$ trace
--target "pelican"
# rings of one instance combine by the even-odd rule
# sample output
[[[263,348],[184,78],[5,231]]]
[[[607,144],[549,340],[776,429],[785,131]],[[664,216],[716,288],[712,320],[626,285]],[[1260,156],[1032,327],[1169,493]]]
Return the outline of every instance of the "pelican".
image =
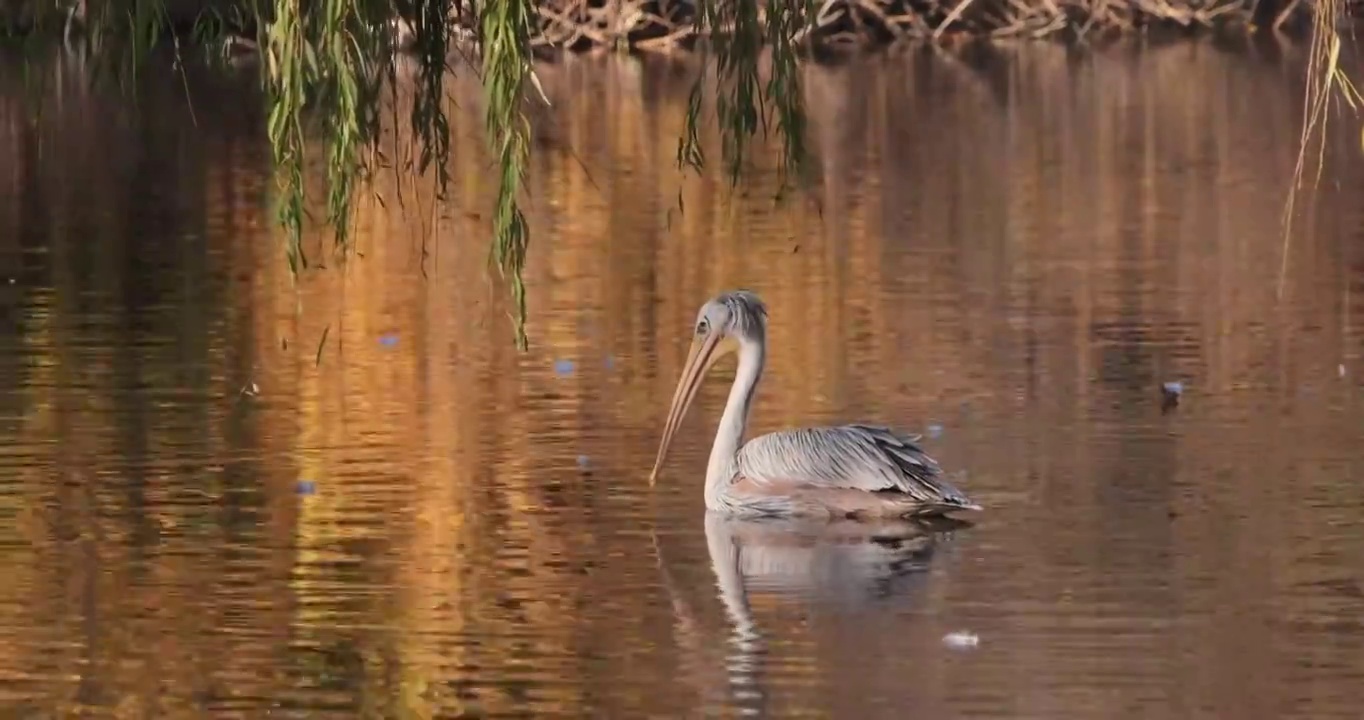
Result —
[[[982,508],[946,480],[938,464],[917,445],[920,436],[907,436],[885,427],[862,424],[788,429],[743,441],[751,404],[763,370],[766,351],[766,307],[755,293],[743,290],[720,293],[702,306],[697,316],[691,348],[670,407],[650,481],[655,482],[675,434],[709,370],[723,355],[738,353],[738,368],[719,425],[707,466],[704,495],[707,510],[738,516],[809,516],[871,518],[943,516],[955,511],[978,511]]]

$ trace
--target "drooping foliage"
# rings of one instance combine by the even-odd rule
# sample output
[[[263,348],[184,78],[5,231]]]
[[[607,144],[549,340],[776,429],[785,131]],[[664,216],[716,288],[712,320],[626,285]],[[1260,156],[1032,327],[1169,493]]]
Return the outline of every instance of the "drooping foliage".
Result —
[[[349,253],[354,197],[384,159],[378,145],[382,91],[395,80],[397,52],[412,54],[418,64],[417,87],[409,120],[420,145],[409,169],[421,175],[434,167],[439,195],[447,192],[450,127],[444,111],[444,82],[454,51],[473,56],[486,96],[485,134],[498,176],[489,257],[511,287],[516,345],[526,348],[526,289],[521,278],[533,232],[521,207],[531,136],[528,105],[541,99],[532,58],[546,48],[568,51],[591,45],[680,48],[705,55],[714,72],[699,74],[688,101],[686,123],[677,151],[678,168],[700,170],[708,163],[699,138],[706,98],[711,98],[721,133],[721,161],[731,183],[739,183],[747,145],[761,133],[778,135],[787,178],[803,177],[805,120],[798,62],[819,46],[922,40],[936,43],[953,36],[1090,36],[1164,21],[1184,26],[1236,22],[1280,27],[1295,17],[1309,18],[1312,43],[1301,155],[1285,207],[1285,264],[1294,196],[1333,98],[1359,110],[1364,102],[1340,66],[1340,28],[1349,6],[1342,0],[1299,3],[1292,0],[1181,0],[1133,3],[1092,0],[984,2],[924,0],[499,0],[23,0],[1,29],[35,35],[46,27],[68,44],[81,43],[110,69],[135,73],[139,57],[167,37],[179,53],[184,37],[200,48],[246,47],[260,54],[261,81],[269,96],[267,127],[275,171],[277,218],[287,237],[285,257],[294,273],[309,265],[301,240],[309,205],[303,178],[307,143],[324,142],[327,191],[324,221],[335,230],[335,251]]]

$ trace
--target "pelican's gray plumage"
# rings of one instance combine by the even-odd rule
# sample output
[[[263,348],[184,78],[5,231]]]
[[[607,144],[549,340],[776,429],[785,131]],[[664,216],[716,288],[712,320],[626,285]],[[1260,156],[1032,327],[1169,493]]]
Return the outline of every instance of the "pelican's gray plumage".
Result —
[[[917,445],[918,436],[903,435],[885,427],[860,424],[782,430],[742,442],[753,397],[763,369],[766,349],[766,308],[757,295],[743,290],[723,293],[704,304],[698,313],[691,350],[676,390],[650,481],[654,480],[666,457],[671,440],[691,404],[706,373],[718,359],[731,352],[738,354],[738,369],[718,428],[707,469],[705,496],[707,509],[739,515],[886,517],[936,515],[957,511],[982,509],[944,478],[938,464]]]

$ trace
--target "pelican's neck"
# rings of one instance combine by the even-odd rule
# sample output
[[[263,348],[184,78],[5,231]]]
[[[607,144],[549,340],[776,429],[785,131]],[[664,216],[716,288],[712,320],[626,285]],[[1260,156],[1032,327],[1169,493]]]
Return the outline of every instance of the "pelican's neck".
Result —
[[[714,508],[722,491],[734,478],[737,471],[737,455],[742,443],[752,401],[763,370],[765,354],[763,338],[740,340],[736,375],[718,427],[708,464],[705,489],[707,506]]]

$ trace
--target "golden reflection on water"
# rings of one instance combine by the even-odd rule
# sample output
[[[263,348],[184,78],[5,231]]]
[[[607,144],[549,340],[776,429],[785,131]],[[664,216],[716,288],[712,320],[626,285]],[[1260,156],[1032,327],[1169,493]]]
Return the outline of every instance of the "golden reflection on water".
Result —
[[[964,61],[919,54],[807,72],[815,184],[778,204],[776,149],[759,147],[741,190],[730,193],[719,172],[682,176],[672,169],[691,70],[686,63],[575,58],[539,71],[554,108],[539,110],[529,191],[531,352],[513,350],[505,288],[486,277],[490,169],[475,78],[451,79],[452,197],[438,203],[430,177],[414,182],[383,172],[357,208],[357,259],[338,265],[321,230],[306,238],[314,268],[292,281],[264,199],[270,184],[250,81],[196,76],[193,119],[178,75],[152,73],[137,87],[140,115],[112,94],[44,95],[46,113],[25,121],[12,91],[0,97],[0,150],[11,168],[0,207],[0,267],[19,281],[0,295],[8,314],[0,416],[12,441],[0,448],[4,589],[0,591],[0,700],[31,716],[224,717],[670,716],[753,709],[790,717],[1145,715],[1344,716],[1360,703],[1359,560],[1360,334],[1359,172],[1341,163],[1299,218],[1280,302],[1280,211],[1296,148],[1300,87],[1273,57],[1194,44],[1070,57],[1060,48],[1027,48]],[[728,529],[703,527],[698,479],[725,383],[708,383],[656,493],[644,481],[696,307],[719,288],[755,288],[769,302],[771,361],[754,418],[756,429],[864,418],[928,432],[930,449],[991,509],[979,527],[956,533],[907,586],[804,578],[823,592],[781,592],[749,564],[746,578],[725,576]],[[1157,387],[1172,378],[1190,388],[1178,411],[1161,414]],[[941,635],[964,626],[984,638],[974,653],[944,649]],[[383,146],[402,163],[412,135],[401,122]],[[803,545],[771,553],[801,579]]]

